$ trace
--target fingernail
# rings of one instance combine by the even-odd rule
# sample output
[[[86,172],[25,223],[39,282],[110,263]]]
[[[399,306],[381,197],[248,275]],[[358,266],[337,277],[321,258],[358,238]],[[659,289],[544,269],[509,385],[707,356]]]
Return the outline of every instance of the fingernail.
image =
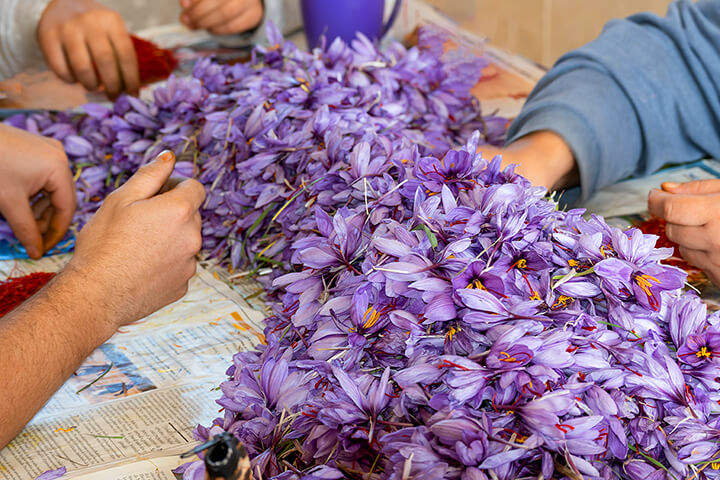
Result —
[[[33,246],[30,247],[26,249],[29,257],[36,259],[41,257],[41,254],[37,247]]]
[[[190,7],[191,3],[191,0],[181,0],[181,5],[183,8],[187,8]]]
[[[665,189],[669,188],[670,189],[675,189],[679,187],[680,185],[679,183],[673,182],[665,182],[662,184],[662,188]]]
[[[187,25],[188,23],[189,25],[189,19],[188,15],[184,14],[182,14],[180,18],[181,22],[182,23]]]
[[[170,162],[174,161],[175,157],[174,153],[170,150],[166,150],[162,152],[157,156],[157,160],[163,162]]]

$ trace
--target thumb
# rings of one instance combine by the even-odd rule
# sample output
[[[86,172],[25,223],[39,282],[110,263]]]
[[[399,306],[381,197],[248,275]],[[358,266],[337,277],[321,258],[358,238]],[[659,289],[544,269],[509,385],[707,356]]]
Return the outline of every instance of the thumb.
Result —
[[[133,202],[150,198],[159,192],[163,187],[173,171],[175,163],[175,156],[173,152],[166,150],[161,153],[151,162],[143,166],[121,187],[117,191],[126,202]]]
[[[665,182],[661,185],[663,190],[670,193],[676,193],[692,195],[702,195],[707,194],[720,193],[720,179],[706,179],[704,180],[696,180],[683,183]]]

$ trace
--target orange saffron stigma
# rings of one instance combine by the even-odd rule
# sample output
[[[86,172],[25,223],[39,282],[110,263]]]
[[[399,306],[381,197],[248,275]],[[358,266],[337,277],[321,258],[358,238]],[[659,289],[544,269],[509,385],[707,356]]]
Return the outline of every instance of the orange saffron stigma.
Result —
[[[501,358],[500,360],[504,362],[517,362],[517,359],[514,357],[505,352],[500,352],[500,354],[505,356],[505,358]]]
[[[560,295],[557,299],[555,303],[551,306],[552,309],[556,309],[562,307],[567,307],[568,304],[573,302],[575,300],[574,299],[568,296],[562,295]]]
[[[514,268],[517,268],[521,270],[527,268],[527,263],[526,259],[522,258],[521,258],[509,267],[507,271],[508,272]]]

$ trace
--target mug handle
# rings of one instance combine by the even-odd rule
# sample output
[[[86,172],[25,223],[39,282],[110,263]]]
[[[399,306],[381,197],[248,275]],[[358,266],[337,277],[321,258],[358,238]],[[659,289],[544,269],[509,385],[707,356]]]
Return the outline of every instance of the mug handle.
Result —
[[[381,37],[382,38],[384,37],[392,26],[399,12],[401,6],[404,0],[395,0],[395,2],[391,13],[388,19],[384,25],[382,30]]]

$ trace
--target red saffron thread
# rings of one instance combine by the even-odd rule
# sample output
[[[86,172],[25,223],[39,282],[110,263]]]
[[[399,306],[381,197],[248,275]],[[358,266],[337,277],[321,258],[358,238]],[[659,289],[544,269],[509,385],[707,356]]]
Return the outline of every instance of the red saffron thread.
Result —
[[[131,39],[137,56],[139,68],[140,80],[142,84],[146,84],[167,79],[172,73],[178,65],[178,60],[171,50],[161,48],[152,42],[138,37],[131,34]]]
[[[10,278],[4,281],[0,281],[0,317],[4,316],[33,295],[52,279],[55,275],[54,273],[38,272],[24,276]]]

